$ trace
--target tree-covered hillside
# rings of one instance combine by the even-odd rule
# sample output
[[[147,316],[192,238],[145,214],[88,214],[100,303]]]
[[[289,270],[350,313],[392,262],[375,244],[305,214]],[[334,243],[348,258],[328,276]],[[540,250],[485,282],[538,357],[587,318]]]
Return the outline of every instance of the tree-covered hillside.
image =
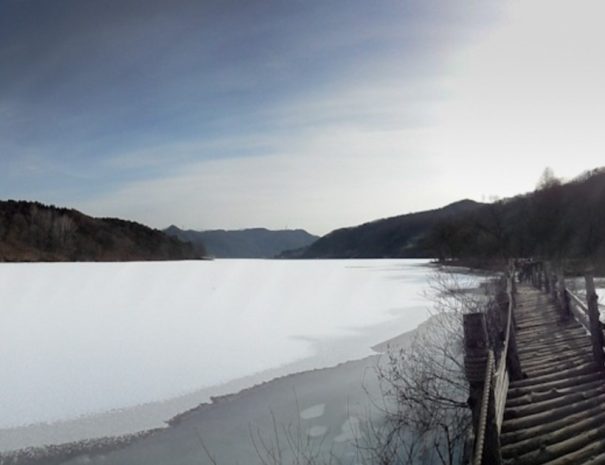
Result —
[[[531,257],[555,260],[565,258],[590,259],[596,262],[605,258],[605,168],[589,171],[566,184],[551,176],[547,176],[542,179],[535,191],[486,205],[466,215],[439,222],[433,230],[429,242],[431,247],[439,258]]]
[[[373,221],[359,226],[335,230],[305,248],[286,252],[281,256],[297,258],[414,258],[423,257],[466,260],[516,257],[592,259],[597,262],[605,257],[605,168],[588,171],[565,184],[547,171],[534,191],[488,204],[464,200],[442,208]]]
[[[433,257],[434,253],[426,241],[434,227],[440,222],[454,219],[461,215],[480,208],[482,204],[469,200],[463,200],[439,209],[414,213],[373,221],[359,226],[340,229],[334,231],[321,238],[306,248],[286,252],[281,256],[296,258],[378,258],[393,257],[408,258]]]
[[[0,261],[122,261],[145,260],[172,260],[197,258],[191,244],[184,243],[159,231],[134,222],[110,218],[96,219],[75,210],[44,205],[36,202],[14,201],[0,201]]]

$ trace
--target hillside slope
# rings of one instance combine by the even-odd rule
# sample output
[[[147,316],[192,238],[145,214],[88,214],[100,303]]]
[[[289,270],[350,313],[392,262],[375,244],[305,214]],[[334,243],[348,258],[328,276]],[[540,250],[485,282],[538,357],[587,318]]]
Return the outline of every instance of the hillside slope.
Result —
[[[586,172],[566,183],[553,177],[542,182],[534,191],[488,204],[465,200],[438,209],[378,220],[353,227],[335,230],[307,247],[282,253],[283,258],[412,258],[429,257],[443,260],[460,259],[469,263],[512,257],[531,257],[555,260],[566,259],[590,259],[596,264],[605,262],[605,168],[598,168]]]
[[[192,259],[197,257],[191,244],[186,244],[159,231],[134,222],[110,218],[99,219],[88,216],[76,210],[44,205],[36,202],[16,201],[0,201],[0,261],[116,261]]]
[[[175,226],[171,226],[164,231],[170,235],[192,243],[196,248],[202,243],[209,255],[219,258],[273,258],[285,250],[293,249],[307,246],[318,238],[301,229],[291,230],[270,230],[262,228],[256,228],[240,230],[214,230],[204,231],[182,230]]]
[[[429,243],[441,258],[456,258],[533,257],[553,260],[568,259],[589,259],[594,262],[605,262],[605,177],[605,167],[588,171],[566,183],[553,178],[532,192],[486,205],[468,214],[441,222],[434,228]]]
[[[434,227],[442,221],[456,217],[478,209],[482,204],[469,200],[463,200],[438,209],[418,212],[374,221],[357,226],[335,230],[303,249],[287,251],[282,256],[288,258],[381,258],[390,257],[411,258],[430,257],[435,256],[426,241]]]

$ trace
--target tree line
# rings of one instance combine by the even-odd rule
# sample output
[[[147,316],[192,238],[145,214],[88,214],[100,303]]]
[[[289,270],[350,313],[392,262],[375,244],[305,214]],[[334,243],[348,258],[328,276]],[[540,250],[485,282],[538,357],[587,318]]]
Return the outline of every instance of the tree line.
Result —
[[[602,262],[605,255],[605,167],[589,171],[566,183],[553,176],[551,171],[546,170],[535,190],[530,193],[484,205],[471,212],[446,219],[437,223],[426,237],[426,245],[440,260],[461,259],[485,259],[519,257],[530,257],[558,261],[564,259],[575,259]]]
[[[44,205],[38,202],[10,201],[0,201],[0,261],[108,261],[182,259],[197,258],[192,245],[168,236],[160,231],[152,229],[138,223],[111,218],[93,218],[75,210]]]

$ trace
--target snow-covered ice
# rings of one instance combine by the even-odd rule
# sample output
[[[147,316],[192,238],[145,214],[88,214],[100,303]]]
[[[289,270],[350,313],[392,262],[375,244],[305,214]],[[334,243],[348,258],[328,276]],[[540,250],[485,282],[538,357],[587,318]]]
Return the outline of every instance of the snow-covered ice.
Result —
[[[312,367],[322,367],[371,354],[370,346],[414,328],[427,318],[426,278],[431,271],[424,260],[328,260],[324,261],[250,260],[218,260],[185,262],[0,264],[0,372],[3,378],[0,393],[0,428],[60,420],[162,400],[280,367],[286,367],[298,360],[309,359]]]

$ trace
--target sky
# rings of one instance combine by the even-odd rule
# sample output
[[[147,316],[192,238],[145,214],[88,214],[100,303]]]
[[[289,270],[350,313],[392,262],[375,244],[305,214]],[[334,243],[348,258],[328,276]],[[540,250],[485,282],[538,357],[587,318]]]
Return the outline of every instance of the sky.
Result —
[[[317,234],[387,216],[439,207],[464,198],[483,200],[505,197],[532,190],[546,166],[566,180],[605,163],[605,140],[601,126],[605,116],[605,36],[601,23],[605,8],[598,0],[525,0],[470,2],[452,0],[21,0],[0,0],[0,199],[24,199],[77,208],[91,215],[123,217],[161,228],[171,225],[194,229],[265,227],[276,229],[300,227]]]

